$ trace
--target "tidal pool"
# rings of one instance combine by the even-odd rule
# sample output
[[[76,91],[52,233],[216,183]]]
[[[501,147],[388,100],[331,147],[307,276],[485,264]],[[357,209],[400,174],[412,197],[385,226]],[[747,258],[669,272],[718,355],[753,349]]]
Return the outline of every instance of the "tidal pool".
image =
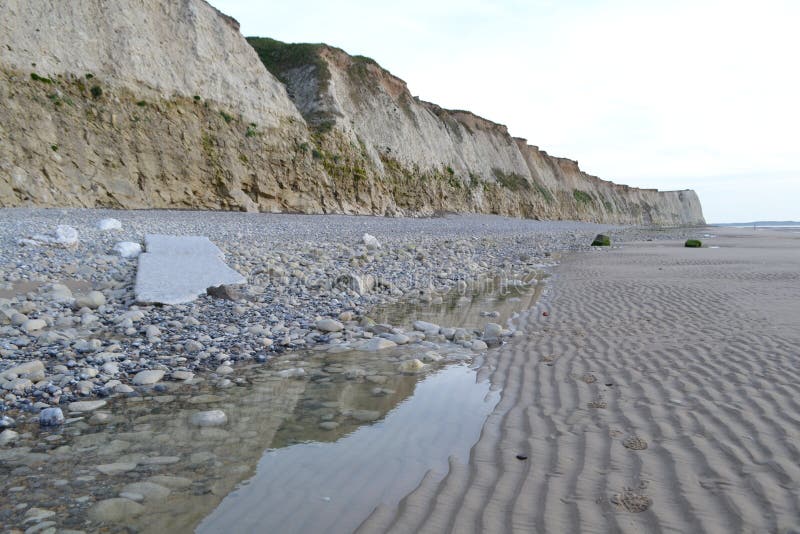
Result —
[[[333,442],[309,442],[267,451],[258,463],[256,475],[227,496],[222,502],[200,525],[197,531],[201,533],[225,532],[235,525],[236,529],[249,532],[352,532],[380,504],[394,505],[417,486],[427,471],[433,470],[442,476],[446,474],[450,455],[467,462],[470,448],[477,441],[484,421],[499,400],[499,393],[490,391],[488,381],[476,382],[475,370],[466,364],[447,367],[429,375],[416,384],[412,395],[402,401],[377,422],[362,426]]]

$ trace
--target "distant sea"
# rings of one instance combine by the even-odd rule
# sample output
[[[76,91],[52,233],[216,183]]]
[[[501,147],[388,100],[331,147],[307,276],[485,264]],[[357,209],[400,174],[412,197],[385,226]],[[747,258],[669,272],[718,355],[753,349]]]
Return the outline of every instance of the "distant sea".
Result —
[[[795,228],[800,227],[800,221],[752,221],[754,222],[731,223],[711,223],[710,226],[733,227],[738,227],[742,228],[749,227],[780,228]]]

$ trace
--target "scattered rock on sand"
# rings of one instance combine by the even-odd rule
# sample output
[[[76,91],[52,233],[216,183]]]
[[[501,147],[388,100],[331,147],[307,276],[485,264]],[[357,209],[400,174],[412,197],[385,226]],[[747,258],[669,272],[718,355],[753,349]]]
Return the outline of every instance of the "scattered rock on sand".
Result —
[[[611,241],[609,236],[604,234],[598,234],[594,239],[591,246],[611,246]]]

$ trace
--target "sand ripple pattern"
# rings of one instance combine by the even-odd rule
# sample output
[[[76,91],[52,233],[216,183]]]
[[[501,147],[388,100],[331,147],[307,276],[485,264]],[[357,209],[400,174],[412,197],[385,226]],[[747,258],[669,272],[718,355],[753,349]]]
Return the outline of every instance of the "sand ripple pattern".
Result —
[[[441,482],[430,476],[395,509],[378,508],[361,527],[360,532],[426,533],[515,532],[785,532],[800,525],[800,281],[800,240],[787,235],[734,236],[732,230],[715,240],[720,249],[685,249],[674,243],[632,245],[622,249],[568,257],[558,269],[550,293],[526,319],[526,335],[488,360],[493,386],[503,389],[501,401],[488,419],[466,465],[452,460],[449,473]]]

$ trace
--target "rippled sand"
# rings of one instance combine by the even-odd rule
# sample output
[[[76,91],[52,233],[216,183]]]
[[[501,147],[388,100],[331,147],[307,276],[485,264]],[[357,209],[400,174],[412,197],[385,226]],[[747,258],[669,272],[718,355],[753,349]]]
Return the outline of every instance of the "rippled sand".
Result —
[[[493,385],[502,389],[502,398],[485,425],[468,464],[452,462],[446,478],[428,477],[397,508],[379,507],[361,527],[360,532],[781,532],[800,523],[800,375],[797,364],[800,353],[800,233],[723,229],[706,243],[720,248],[686,249],[679,242],[635,243],[619,249],[568,256],[557,270],[551,294],[526,318],[526,336],[491,356],[487,363]]]

